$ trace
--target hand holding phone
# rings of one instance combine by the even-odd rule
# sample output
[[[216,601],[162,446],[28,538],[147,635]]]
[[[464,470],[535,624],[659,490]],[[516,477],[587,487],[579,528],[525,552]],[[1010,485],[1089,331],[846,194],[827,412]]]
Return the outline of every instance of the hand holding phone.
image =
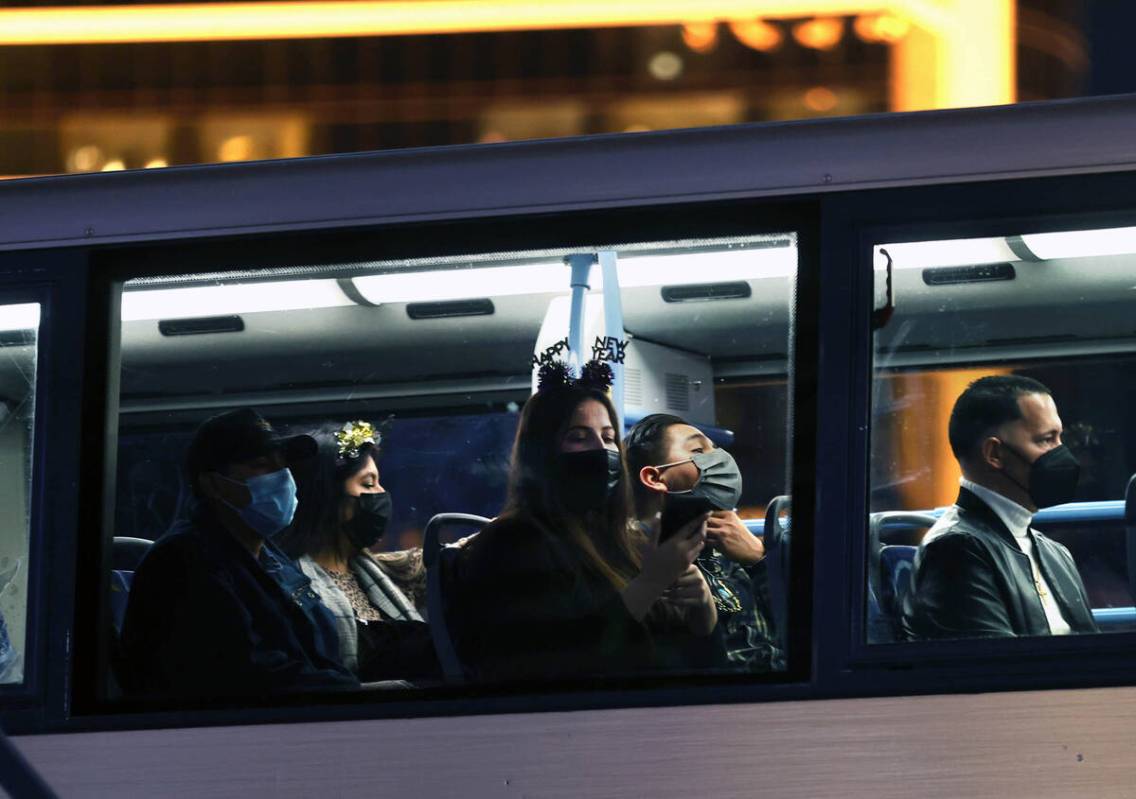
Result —
[[[660,521],[660,528],[658,543],[662,543],[671,537],[683,527],[695,519],[713,511],[714,507],[708,499],[684,494],[668,494],[665,499]]]

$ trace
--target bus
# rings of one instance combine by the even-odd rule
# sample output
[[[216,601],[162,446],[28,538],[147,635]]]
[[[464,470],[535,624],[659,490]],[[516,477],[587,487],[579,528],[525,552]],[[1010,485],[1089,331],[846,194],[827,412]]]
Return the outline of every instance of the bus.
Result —
[[[1136,640],[1136,501],[1128,485],[1136,466],[1136,296],[1136,97],[1115,98],[31,179],[0,182],[0,612],[4,620],[0,722],[27,763],[60,795],[399,794],[431,796],[950,795],[1125,796],[1136,705],[1132,654]],[[135,701],[114,679],[114,635],[142,552],[177,524],[187,491],[179,468],[196,425],[221,410],[253,406],[283,430],[303,432],[365,419],[383,431],[381,473],[395,509],[382,549],[449,552],[432,521],[441,513],[493,518],[504,501],[511,440],[541,361],[566,350],[574,363],[604,353],[614,369],[612,397],[623,425],[660,411],[682,416],[734,455],[744,479],[737,513],[763,542],[769,611],[785,665],[759,672],[711,670],[497,684],[455,679],[337,695],[259,697],[228,704]],[[921,536],[959,491],[959,472],[945,434],[953,402],[972,380],[997,373],[1031,376],[1050,388],[1082,471],[1074,502],[1041,512],[1033,523],[1069,549],[1078,565],[1099,633],[1078,635],[907,641],[894,622]]]

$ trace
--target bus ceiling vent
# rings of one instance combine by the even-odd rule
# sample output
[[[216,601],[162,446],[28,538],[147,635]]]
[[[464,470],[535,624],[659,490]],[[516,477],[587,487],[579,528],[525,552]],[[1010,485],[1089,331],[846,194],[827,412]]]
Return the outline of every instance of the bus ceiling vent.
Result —
[[[161,335],[169,337],[179,336],[241,332],[246,328],[241,315],[226,315],[224,316],[202,317],[166,320],[159,320],[158,327]]]
[[[746,299],[752,297],[752,290],[750,284],[745,281],[726,282],[670,286],[662,286],[661,291],[661,296],[664,302],[671,303],[700,302],[716,300],[739,299]]]

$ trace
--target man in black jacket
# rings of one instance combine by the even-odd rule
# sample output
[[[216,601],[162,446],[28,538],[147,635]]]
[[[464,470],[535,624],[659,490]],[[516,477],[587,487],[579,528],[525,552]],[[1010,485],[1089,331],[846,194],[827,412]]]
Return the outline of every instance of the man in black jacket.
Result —
[[[956,401],[949,423],[949,441],[962,470],[960,497],[926,535],[916,558],[911,588],[904,602],[902,623],[909,638],[1009,637],[1096,632],[1086,591],[1069,550],[1029,527],[1036,509],[1071,501],[1077,485],[1080,466],[1061,440],[1062,424],[1049,389],[1037,381],[1019,376],[989,376],[973,382]]]
[[[306,435],[284,440],[251,408],[213,416],[198,428],[187,455],[186,474],[198,503],[190,523],[162,538],[152,547],[135,573],[122,635],[126,690],[139,695],[189,698],[256,697],[285,692],[358,688],[358,682],[338,660],[338,643],[332,622],[321,626],[313,613],[323,610],[308,581],[270,539],[290,524],[296,505],[295,483],[287,466],[289,459],[314,454],[315,441]]]

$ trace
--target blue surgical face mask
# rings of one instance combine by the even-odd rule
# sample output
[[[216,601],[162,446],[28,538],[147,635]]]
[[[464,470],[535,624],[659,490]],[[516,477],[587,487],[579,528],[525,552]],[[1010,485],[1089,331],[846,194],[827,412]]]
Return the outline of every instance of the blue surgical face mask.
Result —
[[[225,480],[245,487],[249,492],[251,500],[247,506],[240,508],[221,500],[236,512],[243,522],[264,538],[270,538],[283,530],[291,523],[298,505],[296,484],[291,473],[286,467],[270,473],[250,478],[243,482],[220,475]]]

